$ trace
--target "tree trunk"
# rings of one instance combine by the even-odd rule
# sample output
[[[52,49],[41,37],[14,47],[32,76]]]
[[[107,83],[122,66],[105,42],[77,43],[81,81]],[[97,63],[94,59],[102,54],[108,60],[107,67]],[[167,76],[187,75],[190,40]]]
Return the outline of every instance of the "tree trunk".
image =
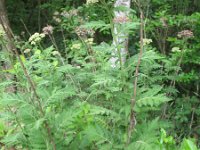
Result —
[[[7,12],[5,6],[5,0],[0,0],[0,19],[1,29],[2,27],[5,33],[6,33],[5,36],[5,40],[7,41],[6,45],[7,51],[8,49],[11,53],[13,49],[14,48],[12,40],[13,35],[12,31],[10,27],[9,21],[7,16]]]
[[[3,43],[2,46],[1,45],[3,51],[9,56],[9,60],[4,60],[2,66],[3,70],[7,70],[12,68],[12,66],[13,52],[14,44],[12,38],[13,36],[9,23],[5,6],[5,0],[0,0],[0,30],[4,31],[4,34],[2,40],[3,38],[2,43]],[[4,78],[6,78],[8,80],[12,80],[13,77],[10,75],[6,73],[3,75],[5,75]],[[10,92],[14,92],[15,90],[14,86],[11,86],[5,91]]]
[[[121,33],[120,28],[118,28],[120,23],[121,24],[126,23],[128,20],[129,11],[128,10],[126,11],[115,11],[114,14],[114,32],[113,43],[115,47],[115,49],[113,53],[113,57],[110,60],[112,67],[115,67],[119,65],[119,63],[121,68],[124,63],[125,63],[128,51],[128,33]],[[131,2],[131,0],[116,0],[114,7],[117,7],[122,6],[128,8],[130,8]],[[119,46],[120,44],[120,48],[118,48]]]

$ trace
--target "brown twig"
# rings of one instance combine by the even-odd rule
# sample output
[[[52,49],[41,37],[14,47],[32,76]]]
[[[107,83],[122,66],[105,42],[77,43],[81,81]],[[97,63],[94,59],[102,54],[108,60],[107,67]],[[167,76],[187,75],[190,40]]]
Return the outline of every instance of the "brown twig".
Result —
[[[38,0],[38,6],[39,4],[38,9],[38,30],[40,33],[41,29],[41,9],[40,11],[41,4],[41,0]]]
[[[65,37],[63,28],[61,26],[61,32],[63,40],[63,42],[65,50],[67,49],[66,45],[65,41],[66,43],[66,38]]]
[[[85,39],[88,39],[86,37],[82,38],[84,37],[78,36],[81,41],[84,45],[87,50],[87,53],[89,57],[90,62],[96,64],[96,59],[94,57],[94,53],[91,46],[85,42]],[[96,72],[96,68],[94,65],[92,69],[93,69],[93,72]]]
[[[137,86],[138,80],[139,68],[140,66],[143,53],[143,31],[144,21],[143,12],[141,8],[142,7],[139,7],[140,11],[140,22],[141,20],[140,27],[140,51],[138,60],[137,65],[135,71],[134,89],[133,98],[131,100],[131,108],[130,117],[130,121],[128,129],[128,133],[127,144],[127,146],[130,142],[132,132],[135,127],[136,123],[135,113],[134,111],[134,107],[136,99],[137,93]]]
[[[37,101],[40,112],[43,117],[44,117],[45,114],[41,104],[40,99],[36,91],[36,88],[34,83],[29,75],[27,70],[17,50],[11,38],[10,41],[11,42],[12,42],[13,49],[12,50],[16,55],[19,61],[20,65],[21,66],[25,76],[27,79],[33,91],[33,93]],[[52,145],[54,150],[56,150],[56,146],[53,138],[51,134],[52,133],[48,123],[47,121],[44,121],[45,128],[47,129],[47,133],[49,137],[49,139]],[[10,31],[10,29],[7,29],[4,24],[4,23],[0,17],[0,19],[1,23],[4,30],[8,36],[11,34],[12,35],[14,34],[10,33]],[[32,102],[34,103],[33,99]],[[12,38],[14,38],[13,36]]]
[[[28,29],[26,25],[22,19],[20,19],[20,20],[24,27],[26,31],[29,35],[30,37],[31,35],[31,34]]]
[[[194,118],[195,109],[193,108],[192,110],[191,119],[189,127],[190,131],[191,132],[193,124]]]
[[[21,58],[16,48],[14,49],[16,56],[17,54],[17,57],[21,66],[23,70],[24,74],[26,77],[33,91],[34,96],[35,95],[38,105],[40,112],[42,115],[43,116],[45,115],[44,111],[42,107],[42,105],[40,101],[40,97],[38,95],[36,91],[36,88],[34,83],[29,75],[25,66],[21,59]],[[51,133],[51,128],[50,128],[48,123],[46,122],[48,121],[44,121],[45,128],[47,129],[47,132],[50,139],[52,146],[53,144],[53,149],[56,150],[56,146],[52,136],[51,134],[52,132]]]
[[[38,95],[36,91],[36,88],[34,83],[29,75],[27,70],[23,62],[22,61],[20,56],[16,48],[14,48],[15,54],[16,54],[20,64],[23,70],[24,74],[26,77],[33,91],[34,96],[35,95],[38,105],[40,112],[42,115],[43,116],[45,115],[44,111],[42,107],[42,105],[40,101],[40,97]],[[51,134],[52,132],[51,133],[51,128],[50,128],[48,123],[46,122],[48,121],[44,121],[45,128],[47,129],[47,132],[50,139],[52,146],[53,144],[53,149],[56,150],[56,146],[52,136]]]

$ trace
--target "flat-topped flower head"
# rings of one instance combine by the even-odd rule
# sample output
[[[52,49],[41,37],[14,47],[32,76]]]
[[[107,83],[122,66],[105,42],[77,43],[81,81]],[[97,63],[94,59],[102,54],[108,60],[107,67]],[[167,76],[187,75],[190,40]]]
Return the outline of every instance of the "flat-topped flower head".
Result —
[[[25,54],[31,52],[31,49],[28,49],[28,48],[24,50],[24,52]]]
[[[68,11],[64,10],[63,13],[62,11],[60,15],[66,18],[69,18],[73,16],[77,16],[78,14],[78,10],[77,9],[73,9]]]
[[[194,37],[193,32],[190,30],[184,30],[180,32],[178,32],[177,36],[180,38],[189,38]]]
[[[52,54],[54,56],[58,55],[59,56],[60,55],[59,51],[53,51]]]
[[[0,24],[0,38],[4,37],[6,33],[5,32],[2,26]]]
[[[88,5],[89,4],[93,4],[99,2],[99,0],[87,0],[86,4]]]
[[[42,30],[45,35],[52,34],[53,33],[53,29],[54,29],[51,25],[47,25],[47,26],[42,29]]]
[[[150,45],[148,44],[152,43],[152,39],[143,39],[143,44],[146,45]]]
[[[89,38],[85,40],[86,43],[90,45],[92,45],[94,40],[93,38]]]
[[[72,49],[80,49],[81,48],[81,44],[79,43],[75,43],[77,44],[73,44],[71,48]]]
[[[60,15],[59,14],[58,10],[57,12],[56,10],[53,15],[56,16]]]
[[[178,47],[173,47],[171,51],[175,53],[181,52],[181,49]]]
[[[87,35],[92,36],[94,35],[95,31],[91,29],[87,29],[82,27],[77,27],[75,30],[76,34],[81,37],[86,37]]]
[[[152,39],[150,39],[144,38],[143,41],[142,41],[144,46],[148,45],[153,42]],[[140,42],[139,41],[139,43],[140,43]]]
[[[37,33],[35,33],[30,37],[28,41],[32,44],[30,45],[35,45],[41,41],[45,36],[45,34],[44,33],[40,33],[42,34],[35,32]]]
[[[118,16],[114,18],[113,21],[115,23],[125,23],[130,21],[130,19],[126,16]]]
[[[60,17],[60,13],[57,11],[55,12],[54,12],[53,16],[53,20],[58,23],[62,22],[60,21],[62,20],[58,17]]]

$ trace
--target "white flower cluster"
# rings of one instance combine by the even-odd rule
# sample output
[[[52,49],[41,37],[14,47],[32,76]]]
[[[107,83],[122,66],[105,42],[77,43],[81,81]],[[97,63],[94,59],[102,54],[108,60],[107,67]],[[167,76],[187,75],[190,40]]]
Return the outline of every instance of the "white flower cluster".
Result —
[[[148,44],[152,43],[152,39],[145,39],[144,37],[143,42],[144,47],[146,45],[150,45]]]
[[[0,24],[0,38],[4,37],[5,36],[5,32],[2,26]]]
[[[72,17],[73,16],[77,16],[78,14],[78,10],[76,9],[71,9],[73,10],[65,11],[64,9],[64,11],[60,13],[60,15],[66,18]]]
[[[172,50],[172,52],[176,53],[177,52],[181,52],[180,48],[178,47],[173,47]]]
[[[81,44],[79,43],[75,43],[77,44],[73,44],[71,48],[72,49],[80,49],[81,48]]]
[[[59,51],[53,51],[52,54],[54,56],[58,55],[59,56],[60,55]]]
[[[86,4],[89,5],[87,4],[91,4],[99,2],[99,0],[87,0]]]
[[[78,9],[72,9],[68,11],[65,10],[60,13],[61,12],[55,11],[53,15],[53,20],[58,23],[59,23],[63,20],[61,20],[61,17],[68,18],[69,18],[73,16],[77,16],[78,14]]]
[[[54,12],[53,16],[53,20],[58,23],[60,23],[61,22],[61,18],[60,20],[59,15],[60,15],[58,11]]]
[[[180,32],[178,32],[177,36],[180,38],[189,38],[194,37],[193,32],[190,30],[184,30]]]
[[[93,40],[93,38],[89,38],[85,40],[86,43],[90,45],[94,44],[93,43],[94,38]]]
[[[45,36],[44,32],[43,34],[42,32],[41,34],[36,32],[37,33],[34,33],[29,39],[29,43],[30,41],[31,45],[35,45],[41,41]]]
[[[43,33],[46,35],[53,34],[53,30],[54,30],[53,26],[49,25],[48,25],[42,29]]]
[[[32,49],[28,49],[28,48],[24,50],[24,53],[26,54],[32,51],[30,50]]]

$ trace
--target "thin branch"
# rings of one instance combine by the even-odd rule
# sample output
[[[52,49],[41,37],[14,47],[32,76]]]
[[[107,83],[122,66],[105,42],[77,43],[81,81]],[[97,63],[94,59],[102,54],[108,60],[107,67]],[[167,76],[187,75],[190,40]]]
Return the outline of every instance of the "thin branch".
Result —
[[[193,107],[192,112],[191,119],[189,127],[190,131],[192,130],[193,123],[194,119],[194,115],[195,109]]]
[[[96,61],[94,57],[94,53],[91,46],[85,42],[85,38],[86,39],[88,38],[82,37],[78,35],[79,38],[87,50],[87,53],[89,57],[90,62],[96,64]],[[92,69],[93,69],[93,72],[96,72],[96,68],[94,65]]]
[[[143,46],[144,48],[143,41],[143,34],[144,36],[143,31],[144,31],[143,29],[144,25],[143,12],[141,8],[142,7],[139,7],[140,11],[140,22],[141,20],[140,27],[140,51],[138,60],[137,65],[135,71],[134,89],[133,98],[131,100],[131,108],[130,117],[130,121],[128,129],[128,132],[127,145],[130,143],[131,135],[136,124],[136,120],[135,116],[134,107],[136,101],[137,91],[138,76],[139,72],[139,68],[140,66],[143,53]]]
[[[41,5],[41,1],[39,0],[38,1],[38,6],[39,4],[38,9],[38,27],[39,33],[41,30],[41,10],[40,9]]]
[[[25,66],[16,48],[13,41],[12,40],[11,38],[10,41],[11,42],[12,42],[13,49],[12,50],[16,55],[19,61],[20,65],[21,66],[25,76],[27,79],[33,91],[33,93],[36,98],[40,112],[43,118],[45,115],[45,114],[41,104],[40,99],[36,91],[36,88],[34,83],[31,79]],[[44,121],[45,128],[47,129],[47,134],[48,132],[49,139],[52,145],[54,150],[56,150],[56,146],[53,138],[51,134],[52,133],[48,123],[46,122],[48,121]],[[11,33],[10,32],[10,30],[6,28],[2,19],[0,18],[1,23],[3,28],[7,35],[8,36],[9,36],[9,32],[11,35],[14,35]],[[34,103],[33,99],[32,102]],[[14,38],[13,36],[12,38]]]
[[[21,18],[20,20],[24,27],[26,31],[29,35],[30,37],[31,35],[31,34],[28,29],[23,20]]]

